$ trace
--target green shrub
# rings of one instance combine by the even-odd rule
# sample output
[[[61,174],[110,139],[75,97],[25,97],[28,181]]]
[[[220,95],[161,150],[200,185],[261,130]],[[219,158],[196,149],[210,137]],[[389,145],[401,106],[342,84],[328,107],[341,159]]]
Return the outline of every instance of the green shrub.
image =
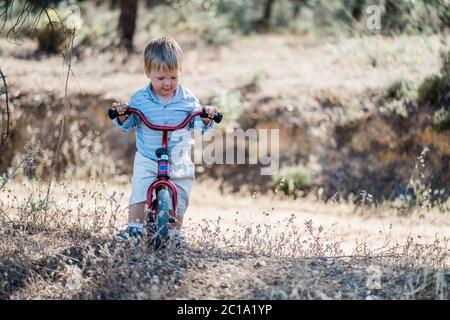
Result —
[[[407,106],[404,101],[398,100],[392,100],[394,101],[387,102],[385,106],[383,107],[381,111],[389,115],[397,115],[407,119],[408,116],[408,110]]]
[[[38,44],[37,51],[42,52],[49,54],[59,53],[65,40],[65,36],[62,27],[60,23],[52,25],[48,24],[45,26],[36,30],[34,37]]]
[[[208,18],[207,25],[203,30],[201,36],[205,43],[209,45],[224,45],[230,43],[232,39],[232,33],[229,27],[227,20],[222,17],[217,18],[209,19]]]
[[[236,121],[242,113],[242,101],[240,92],[237,90],[230,90],[228,91],[223,91],[218,95],[212,98],[211,103],[219,109],[224,115],[223,120],[221,124],[224,128],[232,128],[236,126]]]
[[[393,33],[406,32],[410,33],[414,30],[416,26],[413,26],[415,22],[413,18],[412,13],[415,8],[416,4],[411,1],[385,0],[385,12],[382,19],[383,25],[383,30],[387,33]]]
[[[58,11],[54,9],[49,9],[44,17],[40,18],[35,30],[34,31],[32,26],[28,26],[31,38],[33,38],[37,43],[37,51],[46,53],[51,54],[59,53],[67,37],[64,30],[63,21]]]
[[[408,105],[412,99],[413,89],[410,83],[402,79],[400,79],[395,81],[386,88],[383,95],[385,101],[385,105],[379,111],[389,114],[395,114],[401,116],[405,118],[408,116]]]
[[[450,110],[443,108],[442,108],[435,112],[433,119],[433,125],[436,130],[441,131],[450,129]]]
[[[111,23],[111,21],[118,21],[119,10],[114,10],[98,9],[97,11],[93,11],[88,7],[93,5],[91,4],[87,4],[82,9],[84,14],[83,16],[83,23],[74,40],[74,48],[97,46],[101,46],[114,40],[116,36],[117,28],[117,23]]]
[[[272,176],[272,187],[276,192],[281,191],[288,195],[292,195],[296,197],[300,194],[306,189],[310,186],[310,176],[309,171],[305,166],[297,165],[299,166],[294,166],[282,168],[279,172]]]
[[[450,51],[442,55],[442,64],[439,73],[425,78],[419,87],[418,92],[418,96],[419,102],[425,103],[429,103],[433,105],[438,109],[444,102],[450,102]]]
[[[412,91],[412,87],[410,83],[409,82],[402,79],[400,79],[393,82],[393,83],[388,86],[385,92],[385,98],[389,99],[398,100],[402,100],[409,97]]]
[[[424,79],[418,89],[418,97],[420,102],[435,104],[439,104],[442,99],[442,93],[445,88],[446,84],[446,80],[440,75],[433,75]]]
[[[230,23],[230,28],[235,31],[238,31],[244,34],[248,34],[252,32],[256,31],[263,12],[263,1],[252,1],[230,0],[225,1],[221,0],[213,0],[214,5],[210,5],[210,10],[214,10],[214,15],[218,16],[223,15]]]
[[[442,63],[441,72],[445,75],[450,75],[450,50],[449,52],[445,52],[441,54]]]

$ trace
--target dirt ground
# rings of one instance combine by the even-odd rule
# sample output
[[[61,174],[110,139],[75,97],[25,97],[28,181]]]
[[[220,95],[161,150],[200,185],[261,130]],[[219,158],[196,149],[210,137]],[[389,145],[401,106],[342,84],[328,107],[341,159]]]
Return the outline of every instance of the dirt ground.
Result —
[[[74,182],[64,186],[58,184],[54,192],[56,200],[51,211],[61,224],[56,228],[49,228],[51,223],[38,227],[40,216],[15,220],[12,214],[43,191],[42,186],[14,184],[1,192],[2,209],[9,202],[8,195],[16,194],[19,200],[6,213],[16,224],[4,222],[2,226],[2,246],[0,264],[3,299],[75,298],[90,299],[448,299],[448,240],[450,225],[444,214],[434,211],[419,211],[402,216],[386,209],[367,208],[341,203],[319,203],[312,199],[286,200],[260,195],[237,196],[220,194],[216,185],[203,183],[195,185],[183,229],[188,241],[188,247],[172,248],[157,252],[145,246],[122,246],[112,239],[113,232],[126,224],[126,209],[129,186],[121,184],[102,184]],[[108,229],[113,211],[117,214],[113,228]]]
[[[178,39],[185,52],[182,83],[196,94],[200,100],[216,95],[223,91],[238,87],[246,83],[256,76],[260,77],[261,91],[267,96],[295,97],[296,100],[300,99],[299,107],[307,107],[313,100],[314,94],[324,90],[332,91],[340,96],[359,95],[369,90],[383,87],[388,83],[401,78],[417,83],[439,69],[439,53],[447,47],[449,35],[433,36],[400,36],[395,38],[375,37],[367,37],[348,39],[323,40],[308,36],[269,35],[242,37],[237,37],[229,45],[215,48],[204,47],[200,44],[192,45],[192,39],[182,37]],[[88,51],[73,59],[73,78],[70,82],[70,93],[100,94],[118,99],[128,99],[133,92],[146,85],[146,79],[144,75],[142,53],[148,40],[140,35],[136,44],[137,53],[129,58],[125,58],[116,52],[100,54]],[[65,70],[60,56],[46,57],[33,57],[34,43],[24,39],[19,46],[0,39],[2,50],[1,63],[2,69],[8,76],[10,86],[26,92],[51,91],[63,95]]]

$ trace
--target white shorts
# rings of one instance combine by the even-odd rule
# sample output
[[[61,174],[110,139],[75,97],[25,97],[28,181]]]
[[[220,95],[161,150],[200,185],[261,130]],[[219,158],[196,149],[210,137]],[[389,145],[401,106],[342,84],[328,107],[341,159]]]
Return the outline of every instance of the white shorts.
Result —
[[[128,205],[131,205],[146,201],[148,188],[157,177],[157,171],[158,167],[156,162],[144,156],[137,150],[134,161],[132,181],[132,190]],[[178,193],[178,202],[177,215],[184,215],[187,209],[189,202],[189,198],[192,187],[195,180],[195,175],[194,171],[195,167],[192,161],[187,162],[185,158],[185,162],[170,165],[170,173],[171,181],[176,185]]]

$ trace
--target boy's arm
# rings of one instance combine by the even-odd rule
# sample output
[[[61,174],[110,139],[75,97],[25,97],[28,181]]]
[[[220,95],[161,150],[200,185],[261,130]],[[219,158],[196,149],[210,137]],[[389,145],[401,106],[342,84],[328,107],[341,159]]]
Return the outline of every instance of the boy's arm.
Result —
[[[215,107],[211,106],[204,106],[202,107],[201,105],[197,104],[197,110],[204,109],[210,118],[206,118],[196,117],[191,121],[191,128],[194,128],[199,131],[203,134],[206,131],[214,127],[214,122],[212,118],[218,110]]]
[[[128,116],[128,117],[123,123],[120,121],[118,117],[112,120],[112,123],[116,126],[122,129],[124,132],[128,133],[132,130],[131,129],[137,126],[139,122],[139,120],[135,114],[132,114]]]
[[[210,120],[207,126],[203,121],[202,118],[198,116],[199,117],[195,117],[191,122],[191,128],[193,128],[197,130],[202,133],[214,127],[214,122],[212,119],[208,119]]]
[[[191,120],[191,121],[189,125],[189,128],[197,130],[203,134],[206,131],[214,127],[214,121],[211,119],[204,119],[198,116]],[[193,95],[189,90],[188,92],[186,92],[188,96],[189,103],[193,103],[193,109],[194,111],[198,111],[203,109],[207,112],[210,117],[213,117],[216,111],[218,110],[214,107],[210,106],[202,106],[199,102],[198,98]]]
[[[113,124],[118,127],[122,129],[123,132],[129,133],[132,128],[137,126],[139,122],[139,121],[138,117],[134,114],[128,115],[123,115],[124,111],[125,112],[129,105],[133,104],[133,97],[132,97],[129,103],[129,104],[128,104],[124,102],[117,103],[113,103],[113,108],[116,108],[120,115],[116,118],[112,120]]]

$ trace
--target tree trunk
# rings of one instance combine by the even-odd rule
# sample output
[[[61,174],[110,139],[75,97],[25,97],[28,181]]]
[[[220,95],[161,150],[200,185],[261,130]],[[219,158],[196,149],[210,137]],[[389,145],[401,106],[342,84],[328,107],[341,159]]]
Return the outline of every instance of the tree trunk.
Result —
[[[264,10],[263,15],[257,22],[256,27],[258,31],[266,31],[269,29],[271,16],[272,16],[272,12],[273,4],[275,0],[267,0],[264,5]]]
[[[294,19],[298,17],[299,16],[302,5],[304,5],[305,4],[305,0],[292,0],[294,1],[294,5],[293,14]]]
[[[120,15],[118,28],[118,32],[120,39],[119,46],[125,48],[129,51],[133,50],[133,39],[136,25],[137,11],[138,0],[122,0],[120,4]]]
[[[272,16],[272,11],[274,0],[267,0],[266,5],[265,3],[264,14],[263,19],[265,20],[267,25],[269,25],[271,16]]]
[[[360,21],[364,13],[364,9],[366,8],[366,0],[357,0],[353,3],[352,10],[352,16],[356,21]]]

